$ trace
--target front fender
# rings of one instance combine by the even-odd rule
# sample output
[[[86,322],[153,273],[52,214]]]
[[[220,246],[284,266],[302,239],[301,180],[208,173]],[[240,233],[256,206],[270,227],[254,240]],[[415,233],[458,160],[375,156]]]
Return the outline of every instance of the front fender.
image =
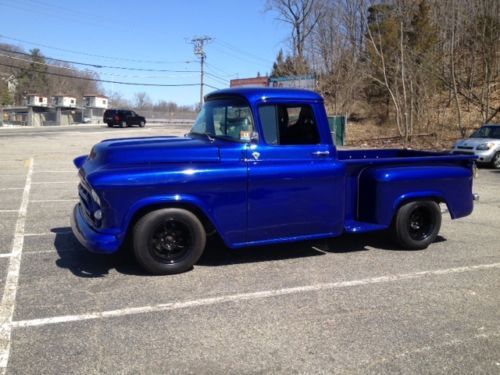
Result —
[[[88,157],[88,155],[83,155],[78,157],[73,160],[73,163],[77,169],[80,169],[87,159]]]
[[[212,213],[212,211],[202,200],[197,197],[192,195],[175,194],[173,195],[159,195],[147,197],[139,200],[132,204],[124,217],[121,226],[125,234],[127,232],[132,221],[139,212],[150,207],[167,206],[186,206],[193,207],[201,211],[210,221],[213,224],[217,231],[219,231],[219,227],[217,221]]]

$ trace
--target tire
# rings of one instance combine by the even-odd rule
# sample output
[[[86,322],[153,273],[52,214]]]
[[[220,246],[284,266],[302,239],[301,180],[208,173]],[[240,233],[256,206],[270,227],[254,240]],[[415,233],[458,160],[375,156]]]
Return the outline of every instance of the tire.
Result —
[[[133,228],[133,252],[139,264],[149,273],[160,275],[167,275],[180,273],[189,270],[198,261],[204,250],[206,242],[206,234],[203,225],[195,215],[187,210],[175,208],[166,208],[153,211],[140,218]]]
[[[122,123],[121,121],[120,127],[123,128],[127,127],[127,124],[124,120]]]
[[[107,123],[108,128],[109,127],[113,127],[113,124],[111,123]]]
[[[500,169],[500,152],[497,152],[493,157],[491,163],[492,168],[499,169]]]
[[[142,121],[139,123],[139,125],[141,128],[145,127],[145,123],[146,122]]]
[[[441,211],[439,205],[433,201],[421,200],[423,201],[414,201],[407,203],[400,207],[396,215],[393,225],[393,232],[396,242],[405,249],[412,250],[418,250],[427,248],[436,238],[439,232],[441,224]]]

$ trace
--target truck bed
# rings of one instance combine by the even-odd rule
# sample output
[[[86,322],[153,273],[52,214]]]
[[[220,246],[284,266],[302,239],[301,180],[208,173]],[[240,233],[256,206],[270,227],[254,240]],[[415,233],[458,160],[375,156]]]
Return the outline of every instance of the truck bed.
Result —
[[[411,196],[416,191],[424,191],[430,194],[435,192],[438,199],[441,195],[452,198],[448,203],[452,217],[459,217],[465,215],[471,209],[463,205],[457,197],[465,197],[468,193],[457,194],[453,191],[459,188],[468,190],[471,183],[468,176],[471,166],[475,157],[470,155],[455,155],[445,152],[436,152],[401,149],[358,149],[354,150],[337,150],[337,159],[346,164],[346,232],[360,232],[380,229],[389,225],[394,210],[393,203],[397,196]],[[391,176],[391,182],[384,181],[381,176]]]

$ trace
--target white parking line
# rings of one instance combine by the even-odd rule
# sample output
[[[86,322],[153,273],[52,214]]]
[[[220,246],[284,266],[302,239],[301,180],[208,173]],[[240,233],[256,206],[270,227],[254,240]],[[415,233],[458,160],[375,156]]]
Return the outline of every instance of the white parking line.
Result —
[[[70,230],[65,230],[67,231],[51,232],[33,233],[25,233],[24,235],[25,237],[30,236],[47,236],[56,234],[57,235],[65,235],[70,234],[73,232]],[[31,201],[30,202],[31,204]]]
[[[30,203],[40,203],[57,202],[75,202],[79,200],[76,198],[73,199],[60,199],[36,200],[31,200]]]
[[[229,295],[179,302],[174,302],[113,310],[74,315],[67,315],[36,319],[16,321],[11,323],[11,328],[22,328],[91,320],[128,316],[147,313],[169,311],[188,308],[214,305],[218,304],[261,299],[296,294],[339,289],[344,288],[414,279],[432,276],[452,274],[500,268],[500,263],[493,263],[470,266],[416,272],[404,274],[377,277],[354,280],[310,285],[295,287],[254,292]]]
[[[24,236],[25,225],[30,192],[34,161],[31,157],[28,163],[28,173],[27,171],[25,186],[23,191],[22,200],[18,213],[11,254],[5,282],[4,291],[0,307],[0,373],[5,373],[7,366],[10,352],[11,324],[14,312],[19,278]]]
[[[20,187],[12,187],[10,188],[0,188],[0,191],[18,190],[24,190],[24,188]]]
[[[72,170],[42,170],[34,172],[34,174],[45,173],[71,173],[77,175],[77,173],[78,173],[76,169]]]
[[[0,213],[5,212],[5,213],[14,212],[18,212],[18,210],[10,209],[2,209],[1,208]]]
[[[37,182],[33,182],[32,185],[52,184],[70,184],[77,183],[77,179],[69,181],[49,181]]]
[[[11,257],[14,255],[11,253],[1,253],[0,256],[0,258],[4,258]]]

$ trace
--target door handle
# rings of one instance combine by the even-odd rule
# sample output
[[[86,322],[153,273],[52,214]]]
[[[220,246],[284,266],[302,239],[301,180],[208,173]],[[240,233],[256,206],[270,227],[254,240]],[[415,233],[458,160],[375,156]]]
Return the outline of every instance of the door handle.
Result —
[[[329,156],[330,152],[328,151],[316,151],[311,153],[313,154],[311,155],[318,157],[320,157]]]

